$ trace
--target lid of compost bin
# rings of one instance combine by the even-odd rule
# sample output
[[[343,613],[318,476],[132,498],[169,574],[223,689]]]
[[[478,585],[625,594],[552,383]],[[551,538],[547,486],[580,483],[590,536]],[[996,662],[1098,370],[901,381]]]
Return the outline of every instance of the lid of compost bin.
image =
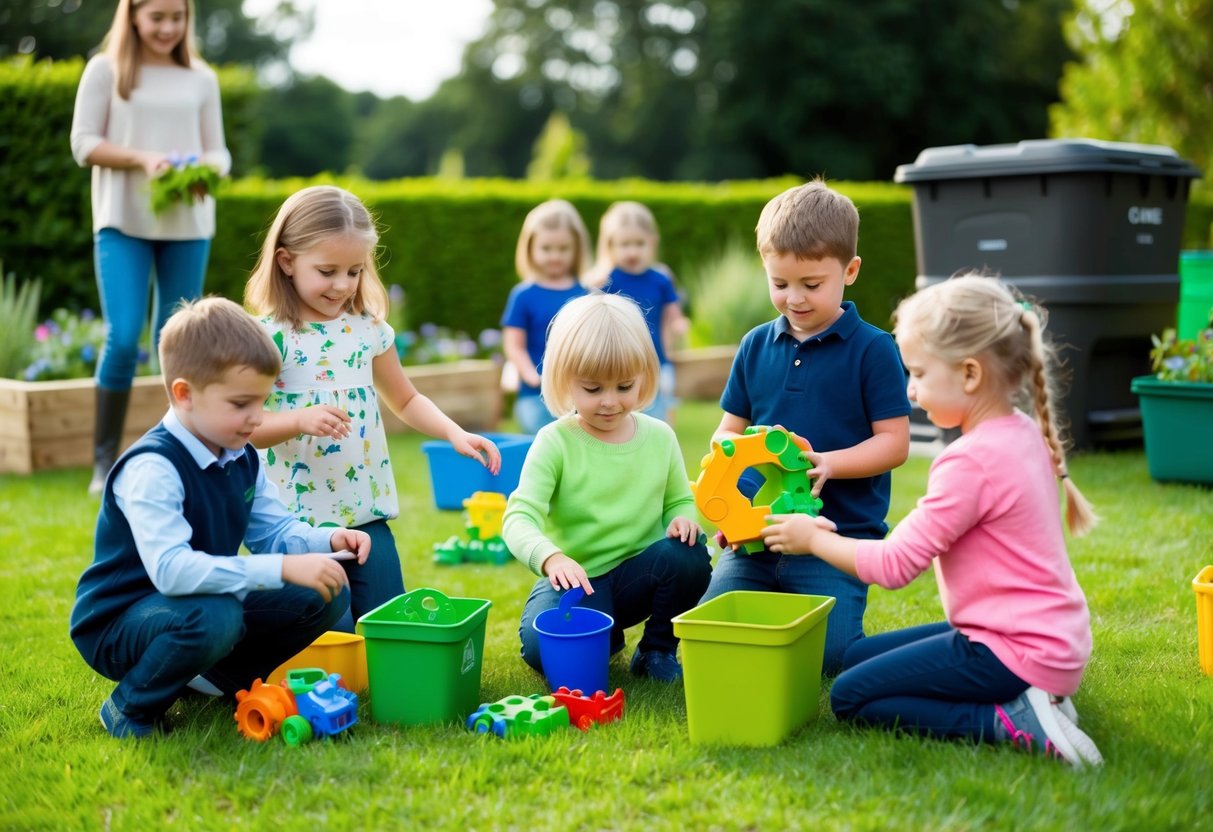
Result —
[[[894,182],[909,183],[937,180],[1080,172],[1110,172],[1155,174],[1176,177],[1201,178],[1201,170],[1190,162],[1179,157],[1173,149],[1163,145],[1111,142],[1089,139],[1060,139],[1056,140],[1027,140],[1012,144],[980,146],[971,144],[935,147],[922,150],[914,163],[897,166]]]

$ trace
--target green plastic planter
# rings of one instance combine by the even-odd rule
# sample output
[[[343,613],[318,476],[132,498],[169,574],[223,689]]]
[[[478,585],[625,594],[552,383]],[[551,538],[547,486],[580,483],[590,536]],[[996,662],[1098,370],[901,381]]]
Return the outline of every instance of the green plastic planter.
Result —
[[[1213,384],[1161,381],[1154,376],[1141,376],[1132,380],[1131,389],[1139,397],[1147,462],[1150,476],[1157,481],[1213,485]]]
[[[722,594],[672,619],[675,633],[681,639],[689,737],[692,742],[755,746],[774,746],[817,715],[827,616],[835,601],[834,597],[767,592],[735,591]]]
[[[420,588],[403,594],[359,618],[357,628],[365,639],[372,719],[377,722],[407,725],[459,722],[479,706],[481,674],[486,623],[491,601],[479,599],[448,597],[434,589]]]

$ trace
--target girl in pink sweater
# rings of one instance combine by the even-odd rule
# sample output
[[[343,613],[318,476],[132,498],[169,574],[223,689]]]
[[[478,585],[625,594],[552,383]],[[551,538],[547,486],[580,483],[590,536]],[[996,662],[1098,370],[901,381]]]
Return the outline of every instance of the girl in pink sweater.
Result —
[[[932,463],[926,495],[884,541],[853,540],[834,533],[828,520],[800,515],[775,515],[762,536],[771,552],[810,553],[866,582],[892,589],[904,586],[933,564],[947,621],[875,635],[849,647],[830,696],[837,718],[933,736],[1011,743],[1081,766],[1103,761],[1092,740],[1077,727],[1077,715],[1069,698],[1077,689],[1092,648],[1088,608],[1067,556],[1057,492],[1059,478],[1066,494],[1066,523],[1072,534],[1086,533],[1097,518],[1069,477],[1050,392],[1051,348],[1043,338],[1041,316],[997,279],[969,274],[936,284],[903,301],[896,312],[895,335],[910,376],[908,393],[940,428],[960,428],[962,434]],[[1017,400],[1031,402],[1035,419],[1016,409]]]

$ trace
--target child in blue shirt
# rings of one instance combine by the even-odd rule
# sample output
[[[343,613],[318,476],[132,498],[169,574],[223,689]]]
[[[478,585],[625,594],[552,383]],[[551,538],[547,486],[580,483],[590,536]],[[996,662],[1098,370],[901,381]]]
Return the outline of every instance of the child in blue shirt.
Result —
[[[553,199],[534,207],[525,218],[516,249],[515,266],[521,282],[510,292],[502,318],[503,347],[506,358],[517,372],[519,384],[513,412],[522,432],[532,434],[555,419],[540,397],[541,368],[549,324],[566,302],[587,293],[578,280],[587,273],[590,247],[588,233],[583,221],[573,205],[564,200]]]
[[[675,403],[675,371],[669,356],[676,334],[685,324],[678,295],[671,277],[657,265],[658,227],[651,211],[641,203],[625,201],[612,204],[600,220],[596,262],[588,285],[608,293],[620,294],[635,301],[643,313],[658,357],[660,368],[660,385],[656,400],[643,412],[669,423]]]
[[[908,403],[905,372],[892,336],[862,320],[852,302],[843,301],[844,288],[856,280],[862,262],[856,254],[859,218],[852,201],[817,180],[785,191],[765,205],[757,225],[757,244],[768,278],[768,290],[779,317],[750,331],[742,340],[720,403],[724,412],[715,439],[741,434],[750,425],[780,425],[807,439],[812,446],[810,475],[823,502],[822,515],[837,523],[839,533],[854,538],[883,539],[890,494],[890,470],[905,462],[909,448]],[[838,673],[845,648],[861,637],[868,586],[816,557],[759,551],[722,553],[703,601],[732,590],[763,590],[834,596],[837,600],[828,620],[823,669],[828,675]]]
[[[232,696],[303,649],[338,620],[350,604],[346,572],[330,552],[365,563],[371,546],[367,533],[343,528],[314,528],[288,515],[248,439],[263,417],[263,405],[281,366],[278,350],[256,322],[235,303],[216,297],[182,305],[162,329],[158,352],[171,407],[165,418],[118,459],[106,480],[96,529],[94,561],[81,576],[70,622],[70,637],[88,665],[118,684],[99,712],[103,726],[113,737],[145,737],[161,726],[165,712],[189,687],[207,694]],[[241,542],[253,554],[238,558]]]

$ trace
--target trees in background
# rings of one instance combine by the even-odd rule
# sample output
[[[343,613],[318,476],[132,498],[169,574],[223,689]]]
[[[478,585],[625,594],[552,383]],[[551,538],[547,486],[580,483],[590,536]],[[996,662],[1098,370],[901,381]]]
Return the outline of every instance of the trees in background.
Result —
[[[1213,75],[1213,0],[1079,0],[1078,8],[1066,24],[1066,34],[1082,62],[1066,65],[1061,82],[1061,102],[1050,108],[1050,119],[1055,135],[1087,137],[1168,145],[1204,170],[1207,178],[1213,170]]]

